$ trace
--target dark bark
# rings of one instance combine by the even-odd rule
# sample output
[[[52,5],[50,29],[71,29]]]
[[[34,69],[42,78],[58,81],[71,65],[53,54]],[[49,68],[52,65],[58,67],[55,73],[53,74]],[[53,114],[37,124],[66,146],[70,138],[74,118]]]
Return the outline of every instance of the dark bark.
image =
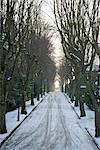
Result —
[[[64,92],[64,88],[62,84],[62,92]]]
[[[26,115],[27,114],[25,102],[25,97],[23,93],[22,100],[22,105],[21,110],[21,114],[25,114]]]
[[[31,96],[31,105],[34,105],[34,97],[32,93]]]
[[[6,124],[5,111],[6,111],[5,106],[5,105],[0,104],[0,134],[2,134],[7,133]]]
[[[38,97],[37,96],[36,84],[34,82],[34,98]]]
[[[41,99],[43,97],[42,88],[41,86]]]
[[[95,112],[95,137],[99,137],[100,135],[100,108],[98,108]]]
[[[67,93],[67,85],[65,85],[65,93]]]
[[[45,84],[44,82],[43,91],[43,95],[45,95]]]
[[[39,95],[38,93],[37,97],[37,101],[39,101],[40,100]]]
[[[18,105],[18,112],[17,121],[20,121],[20,107]]]
[[[85,110],[84,107],[84,102],[82,101],[80,101],[80,117],[82,117],[86,116]]]
[[[78,101],[79,100],[75,100],[75,107],[79,106]]]

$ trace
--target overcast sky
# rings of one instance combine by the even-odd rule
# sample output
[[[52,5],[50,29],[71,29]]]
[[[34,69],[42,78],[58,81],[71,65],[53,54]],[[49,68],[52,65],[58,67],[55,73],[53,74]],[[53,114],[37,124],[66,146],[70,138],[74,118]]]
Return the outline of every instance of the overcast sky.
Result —
[[[53,0],[44,0],[42,8],[42,15],[41,16],[44,21],[50,25],[52,29],[54,29],[53,33],[54,32],[55,33],[52,39],[52,41],[54,48],[53,54],[52,54],[55,58],[56,65],[59,66],[61,64],[61,60],[62,60],[64,55],[62,50],[61,49],[61,44],[60,40],[59,33],[57,33],[57,30],[55,24],[55,20],[53,12]]]

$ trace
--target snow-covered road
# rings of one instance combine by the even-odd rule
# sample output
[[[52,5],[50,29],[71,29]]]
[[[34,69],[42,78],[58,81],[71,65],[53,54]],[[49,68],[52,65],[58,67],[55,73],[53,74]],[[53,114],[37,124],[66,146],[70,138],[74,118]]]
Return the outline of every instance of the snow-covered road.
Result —
[[[88,135],[85,130],[81,129],[81,128],[78,122],[78,119],[75,113],[72,109],[72,108],[66,99],[66,97],[60,92],[56,92],[54,93],[49,93],[44,100],[38,107],[24,122],[17,130],[12,136],[3,146],[0,150],[97,150],[94,144]]]

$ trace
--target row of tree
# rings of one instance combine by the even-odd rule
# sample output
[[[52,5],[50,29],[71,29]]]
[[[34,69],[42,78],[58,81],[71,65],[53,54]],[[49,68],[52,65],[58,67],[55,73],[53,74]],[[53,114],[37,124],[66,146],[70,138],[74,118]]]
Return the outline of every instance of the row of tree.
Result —
[[[49,81],[53,81],[53,79],[55,75],[55,67],[53,62],[50,58],[50,57],[52,46],[50,42],[50,36],[48,33],[48,25],[45,24],[41,21],[40,16],[42,1],[36,0],[6,0],[8,1],[1,0],[0,3],[0,133],[2,134],[7,132],[6,125],[6,120],[5,115],[7,111],[9,104],[11,105],[21,105],[22,109],[21,110],[22,115],[27,113],[25,105],[26,97],[31,97],[31,101],[35,97],[39,98],[39,94],[45,92],[46,87],[48,92],[49,91],[49,87],[51,87],[51,85],[49,85]],[[33,100],[30,104],[34,104]]]
[[[85,100],[84,96],[83,91],[87,92],[90,98],[93,105],[93,107],[95,111],[95,134],[96,136],[100,136],[100,106],[97,101],[100,101],[100,97],[96,99],[95,92],[93,87],[94,85],[92,79],[92,72],[94,64],[95,58],[98,57],[100,61],[100,0],[91,0],[93,1],[85,0],[54,0],[54,12],[56,25],[61,38],[62,47],[65,55],[67,68],[67,71],[69,67],[69,76],[67,72],[66,77],[67,82],[69,82],[71,86],[71,97],[76,99],[76,103],[78,100],[80,104],[80,111],[81,115],[79,116],[85,116],[84,104]],[[98,87],[100,87],[100,77],[98,83]],[[99,67],[99,74],[100,72],[100,65]],[[88,69],[88,74],[87,72]]]

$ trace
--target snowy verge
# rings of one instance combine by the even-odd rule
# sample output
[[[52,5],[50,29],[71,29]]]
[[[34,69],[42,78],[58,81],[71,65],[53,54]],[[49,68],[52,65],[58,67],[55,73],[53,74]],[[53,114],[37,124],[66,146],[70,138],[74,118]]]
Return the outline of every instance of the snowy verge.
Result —
[[[81,128],[85,129],[87,132],[91,137],[94,142],[98,148],[100,150],[100,137],[96,138],[95,135],[95,115],[94,111],[90,110],[85,104],[85,108],[86,116],[84,117],[80,117],[80,110],[79,106],[77,107],[75,107],[74,102],[72,104],[71,100],[67,94],[65,94],[66,97],[68,101],[71,105],[77,116],[80,120],[79,119],[79,123],[81,127]]]
[[[44,99],[44,95],[43,98],[40,98],[40,101],[37,101],[36,97],[34,100],[34,104],[36,104],[32,106],[31,104],[31,100],[27,101],[26,104],[27,115],[21,114],[20,112],[20,121],[17,121],[18,109],[15,110],[7,113],[6,116],[6,121],[7,129],[7,133],[3,134],[0,134],[0,148],[3,144],[12,134],[23,122],[32,112]],[[21,112],[21,109],[20,110]]]

